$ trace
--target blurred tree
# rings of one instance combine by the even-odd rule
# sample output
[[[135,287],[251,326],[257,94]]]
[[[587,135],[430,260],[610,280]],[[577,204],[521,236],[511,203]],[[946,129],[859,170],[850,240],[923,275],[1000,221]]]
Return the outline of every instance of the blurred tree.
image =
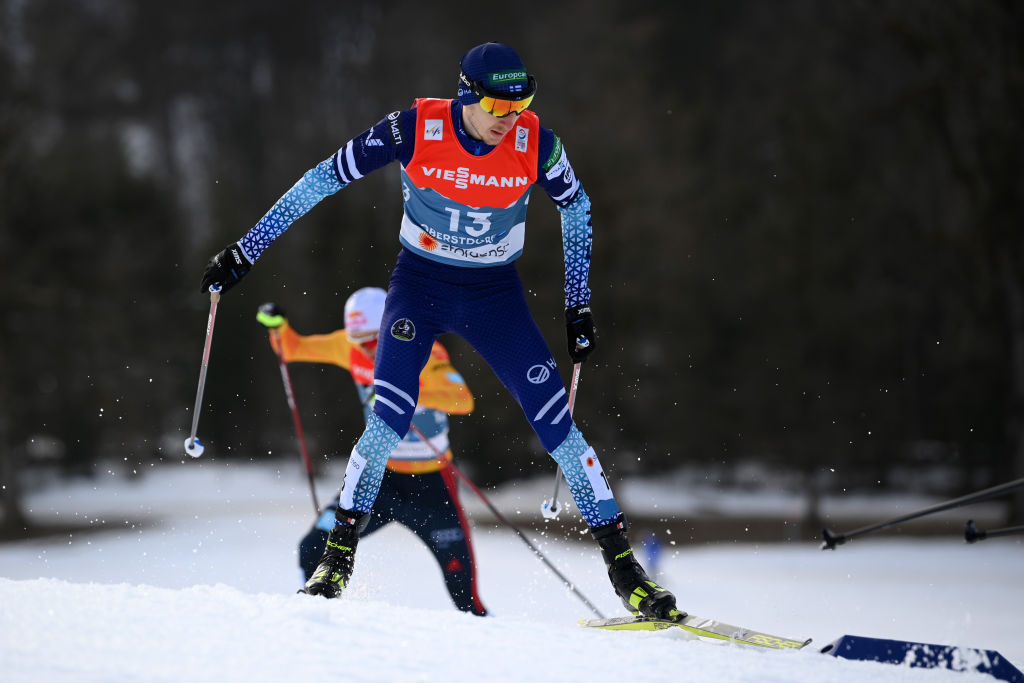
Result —
[[[389,111],[409,106],[413,96],[452,96],[460,54],[483,39],[515,44],[540,80],[536,111],[561,136],[594,203],[595,245],[591,279],[601,348],[585,368],[576,415],[612,470],[652,472],[692,463],[735,465],[749,459],[800,469],[813,484],[828,467],[847,485],[878,486],[905,472],[947,467],[963,489],[1024,475],[1024,257],[1021,233],[1021,8],[998,0],[679,3],[655,0],[625,6],[609,0],[521,6],[498,21],[448,4],[313,1],[298,9],[265,0],[225,3],[0,1],[0,264],[4,273],[0,395],[7,420],[0,448],[13,455],[38,434],[65,444],[68,471],[90,472],[95,460],[118,458],[133,472],[161,458],[178,459],[189,425],[208,301],[195,290],[205,258],[247,230],[300,175]],[[294,437],[272,356],[252,314],[263,300],[281,303],[304,332],[334,328],[350,290],[385,281],[398,249],[397,169],[386,169],[320,205],[278,241],[220,308],[201,429],[209,458],[260,458],[294,451]],[[464,342],[447,340],[479,399],[477,413],[461,421],[454,438],[482,484],[553,467],[504,389]],[[565,371],[558,214],[539,191],[520,268],[543,331]],[[296,369],[294,381],[316,460],[347,453],[360,427],[338,403],[352,400],[346,381],[321,367]]]
[[[997,451],[1008,456],[994,458],[991,464],[996,478],[1024,477],[1024,231],[1020,230],[1024,207],[1024,131],[1020,124],[1024,110],[1024,7],[1012,2],[969,2],[962,0],[936,7],[926,2],[895,4],[877,14],[887,36],[911,60],[917,71],[908,89],[917,124],[930,133],[948,174],[945,188],[947,213],[936,217],[947,251],[955,256],[951,274],[964,286],[955,304],[976,313],[978,324],[949,330],[955,346],[947,361],[969,354],[980,371],[993,357],[1004,370],[998,374],[991,395],[973,381],[950,388],[957,393],[946,400],[951,404],[973,399],[984,407],[997,407],[1003,445]],[[1017,518],[1024,518],[1024,495],[1017,496]],[[971,440],[969,435],[961,432],[960,439]],[[923,200],[935,202],[934,194]]]
[[[864,484],[875,481],[896,461],[914,462],[919,443],[941,442],[943,461],[983,476],[960,479],[964,487],[996,478],[1005,454],[1010,401],[1004,376],[1013,361],[1002,338],[1009,321],[975,302],[999,296],[992,263],[963,256],[979,249],[1014,254],[1020,247],[973,233],[979,223],[991,224],[991,211],[967,201],[969,183],[1000,183],[1019,193],[1018,173],[1008,163],[958,174],[947,143],[949,121],[922,83],[930,83],[962,113],[975,98],[943,65],[972,63],[989,76],[974,83],[997,94],[1021,81],[1013,72],[1017,11],[999,3],[792,3],[732,6],[704,12],[701,22],[715,38],[689,46],[667,36],[698,10],[679,7],[651,41],[662,47],[654,61],[679,78],[682,87],[667,90],[670,111],[690,109],[689,123],[662,135],[664,155],[697,167],[689,184],[678,184],[691,248],[677,255],[685,267],[667,272],[665,289],[686,294],[674,308],[688,324],[671,341],[687,345],[701,395],[675,394],[690,403],[681,413],[701,427],[692,452],[714,453],[717,448],[800,463],[807,469],[856,462]],[[993,150],[1017,150],[1014,98],[996,94],[998,106],[983,109],[994,121],[973,120],[973,141]],[[924,64],[892,26],[899,21],[928,48]],[[1006,196],[1004,215],[1020,218],[1019,198]],[[949,239],[953,235],[971,236],[969,246]]]

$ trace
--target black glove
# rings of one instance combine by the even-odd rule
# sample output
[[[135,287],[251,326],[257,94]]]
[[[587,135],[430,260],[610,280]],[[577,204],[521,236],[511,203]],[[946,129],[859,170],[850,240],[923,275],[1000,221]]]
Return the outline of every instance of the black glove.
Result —
[[[582,362],[593,352],[596,341],[596,330],[589,305],[572,307],[565,311],[569,355],[574,363]]]
[[[222,251],[211,258],[208,263],[202,279],[200,291],[205,294],[209,292],[210,285],[220,285],[221,292],[225,292],[241,280],[250,269],[252,265],[243,254],[241,247],[237,242],[229,245]]]
[[[267,302],[261,305],[258,310],[256,317],[258,322],[271,329],[275,329],[281,326],[285,321],[286,315],[283,309],[276,304]]]

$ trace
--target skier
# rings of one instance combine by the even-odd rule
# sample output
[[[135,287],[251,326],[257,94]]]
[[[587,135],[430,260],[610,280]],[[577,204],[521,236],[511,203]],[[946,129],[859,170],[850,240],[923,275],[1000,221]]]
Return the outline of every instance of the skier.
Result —
[[[543,445],[563,471],[576,504],[600,548],[614,589],[629,611],[659,618],[682,619],[672,593],[653,582],[637,561],[627,537],[627,522],[612,492],[598,458],[570,417],[565,387],[554,360],[529,311],[514,261],[523,252],[526,212],[531,186],[538,183],[555,203],[561,216],[565,273],[565,316],[569,356],[574,363],[583,362],[594,349],[595,337],[588,282],[592,241],[591,202],[572,168],[560,138],[542,125],[530,109],[538,84],[511,46],[490,42],[470,49],[461,59],[457,99],[417,99],[409,110],[393,112],[306,173],[246,235],[211,258],[202,279],[201,292],[217,284],[225,291],[241,280],[272,242],[321,200],[393,161],[400,161],[404,207],[399,236],[402,247],[390,279],[374,376],[376,401],[365,430],[349,456],[334,527],[319,566],[305,587],[307,593],[332,598],[341,594],[351,575],[359,534],[368,524],[388,458],[408,430],[418,396],[418,378],[438,335],[448,332],[458,333],[478,351],[518,402]]]
[[[362,535],[366,536],[394,520],[410,529],[429,547],[441,569],[450,597],[458,609],[480,616],[488,614],[477,591],[476,571],[469,526],[459,499],[448,438],[448,414],[468,414],[473,408],[473,398],[466,383],[450,362],[448,351],[436,341],[419,381],[419,397],[412,421],[412,429],[391,453],[374,508],[375,514]],[[272,348],[284,361],[335,364],[351,373],[367,419],[374,403],[374,361],[386,294],[385,290],[369,286],[355,291],[346,301],[344,309],[345,328],[324,335],[300,335],[289,324],[282,309],[272,302],[260,306],[256,319],[268,329]],[[339,504],[336,496],[299,545],[299,563],[306,582],[311,578],[327,543]]]

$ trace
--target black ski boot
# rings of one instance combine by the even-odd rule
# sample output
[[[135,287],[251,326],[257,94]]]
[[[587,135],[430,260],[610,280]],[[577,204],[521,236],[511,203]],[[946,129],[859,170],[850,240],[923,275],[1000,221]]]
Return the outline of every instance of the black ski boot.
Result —
[[[319,595],[329,599],[338,597],[346,586],[353,570],[355,553],[360,533],[369,524],[370,514],[348,511],[338,508],[335,514],[336,524],[329,534],[323,556],[311,577],[300,592],[312,595]]]
[[[618,521],[599,527],[591,529],[592,534],[599,545],[608,570],[610,581],[627,610],[635,615],[676,621],[681,619],[687,615],[676,608],[676,600],[674,595],[651,580],[635,557],[626,535],[628,525],[624,514],[621,514]]]

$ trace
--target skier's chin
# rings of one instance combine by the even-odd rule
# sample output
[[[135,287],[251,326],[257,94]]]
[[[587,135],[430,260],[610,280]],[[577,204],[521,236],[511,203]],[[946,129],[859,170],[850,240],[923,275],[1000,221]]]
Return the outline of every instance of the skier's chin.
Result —
[[[488,145],[495,146],[500,143],[508,132],[507,130],[502,130],[490,129],[488,132],[488,137],[485,141]]]

